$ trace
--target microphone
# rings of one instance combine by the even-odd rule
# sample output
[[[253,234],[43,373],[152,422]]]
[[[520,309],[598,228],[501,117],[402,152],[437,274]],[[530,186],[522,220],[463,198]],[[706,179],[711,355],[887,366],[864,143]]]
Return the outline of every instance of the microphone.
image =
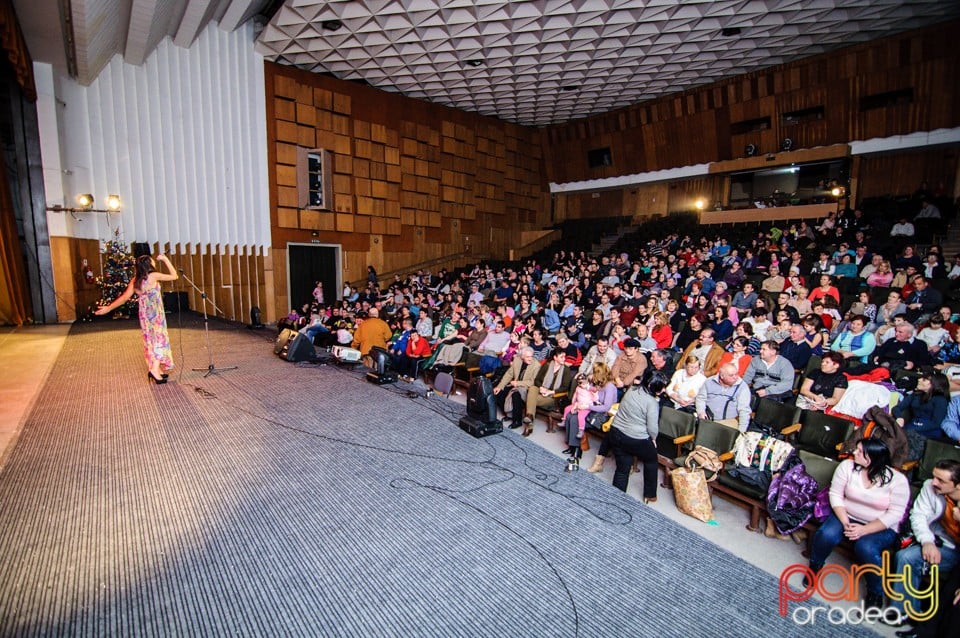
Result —
[[[178,271],[181,274],[185,274],[183,268],[179,268]]]

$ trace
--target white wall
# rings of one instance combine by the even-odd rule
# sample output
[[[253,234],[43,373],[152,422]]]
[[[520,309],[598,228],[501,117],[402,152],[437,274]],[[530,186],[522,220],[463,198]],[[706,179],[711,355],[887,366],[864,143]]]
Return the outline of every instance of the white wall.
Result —
[[[118,227],[124,241],[258,247],[270,246],[266,148],[263,58],[253,50],[253,26],[249,23],[228,34],[211,22],[188,49],[176,47],[168,37],[142,66],[133,67],[116,55],[92,84],[86,88],[66,77],[56,77],[56,135],[60,152],[48,168],[44,146],[45,178],[63,180],[59,190],[47,183],[48,205],[73,206],[75,193],[92,192],[98,208],[104,207],[107,194],[120,194],[124,207],[120,214],[77,214],[78,221],[56,212],[66,220],[52,225],[74,237],[110,239]],[[46,143],[50,138],[51,117],[41,117],[41,139]]]

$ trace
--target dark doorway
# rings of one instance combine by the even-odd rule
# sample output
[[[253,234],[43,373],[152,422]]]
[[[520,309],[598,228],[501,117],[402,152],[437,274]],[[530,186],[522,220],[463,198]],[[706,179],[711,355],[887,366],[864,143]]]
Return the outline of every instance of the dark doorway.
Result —
[[[288,244],[288,289],[291,306],[299,311],[304,304],[309,304],[313,299],[312,294],[318,280],[323,283],[325,306],[335,302],[340,298],[339,282],[340,246],[304,244]]]

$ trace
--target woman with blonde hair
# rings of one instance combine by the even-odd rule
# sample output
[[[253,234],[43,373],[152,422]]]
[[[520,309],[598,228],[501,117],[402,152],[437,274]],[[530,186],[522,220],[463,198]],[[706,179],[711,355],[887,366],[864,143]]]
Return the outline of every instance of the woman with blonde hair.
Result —
[[[888,287],[890,286],[894,276],[892,272],[890,261],[885,260],[880,262],[876,270],[867,277],[866,282],[869,287]]]
[[[593,388],[597,395],[596,401],[587,409],[589,413],[586,418],[586,426],[597,425],[590,420],[604,419],[617,399],[618,392],[610,369],[605,363],[595,363],[589,377]],[[577,466],[579,461],[582,456],[582,450],[580,444],[585,432],[579,429],[579,416],[580,408],[569,411],[564,421],[568,446],[563,453],[570,455]]]

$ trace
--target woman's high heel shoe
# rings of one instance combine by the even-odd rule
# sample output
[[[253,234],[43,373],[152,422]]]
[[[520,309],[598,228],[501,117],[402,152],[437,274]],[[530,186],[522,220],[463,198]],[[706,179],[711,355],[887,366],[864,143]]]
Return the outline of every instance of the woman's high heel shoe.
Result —
[[[152,374],[152,372],[148,371],[148,379],[154,383],[160,385],[158,384],[163,384],[167,383],[167,379],[165,378],[159,378],[159,379]]]

